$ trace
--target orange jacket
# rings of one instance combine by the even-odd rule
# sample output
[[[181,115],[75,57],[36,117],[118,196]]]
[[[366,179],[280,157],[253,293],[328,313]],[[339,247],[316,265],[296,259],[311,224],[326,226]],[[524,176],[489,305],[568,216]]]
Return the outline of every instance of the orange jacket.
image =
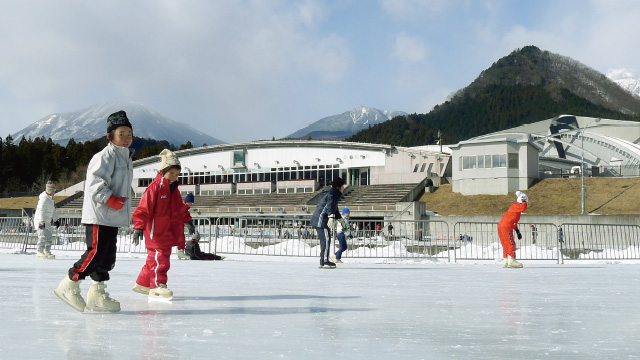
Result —
[[[498,224],[498,228],[501,228],[510,230],[514,230],[519,229],[517,225],[520,219],[521,215],[527,208],[527,202],[520,203],[516,202],[511,205],[507,211],[503,216]]]

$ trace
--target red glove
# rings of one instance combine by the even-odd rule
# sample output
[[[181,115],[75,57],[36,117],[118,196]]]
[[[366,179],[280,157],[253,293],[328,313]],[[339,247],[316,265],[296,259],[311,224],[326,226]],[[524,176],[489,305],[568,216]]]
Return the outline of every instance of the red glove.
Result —
[[[111,197],[107,200],[106,204],[110,206],[116,210],[121,210],[124,205],[126,201],[126,198],[122,197],[116,197],[115,195],[111,195]]]

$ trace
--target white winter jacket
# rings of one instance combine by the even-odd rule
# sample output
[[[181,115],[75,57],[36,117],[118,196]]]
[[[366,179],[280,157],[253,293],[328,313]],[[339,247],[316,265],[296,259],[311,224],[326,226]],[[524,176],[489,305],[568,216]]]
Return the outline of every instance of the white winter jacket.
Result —
[[[130,223],[131,205],[131,188],[133,177],[132,151],[128,148],[115,145],[110,142],[103,150],[93,156],[89,164],[85,182],[83,208],[81,223],[86,224],[95,224],[116,227],[128,227]],[[126,198],[126,202],[122,209],[116,210],[105,203],[112,195]]]
[[[53,196],[48,195],[45,191],[40,194],[34,217],[34,224],[37,229],[40,222],[44,222],[46,227],[49,228],[51,227],[51,222],[57,220],[58,218],[55,208],[55,204]]]

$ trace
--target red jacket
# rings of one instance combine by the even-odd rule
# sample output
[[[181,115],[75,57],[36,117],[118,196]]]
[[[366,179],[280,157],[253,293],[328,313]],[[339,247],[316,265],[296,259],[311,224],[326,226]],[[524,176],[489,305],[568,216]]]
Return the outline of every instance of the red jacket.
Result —
[[[186,204],[182,200],[180,192],[177,187],[171,192],[168,180],[163,178],[162,174],[158,173],[156,177],[147,188],[132,216],[134,229],[143,229],[146,247],[151,249],[158,248],[167,248],[176,246],[180,249],[184,249],[185,245],[184,228],[184,224],[192,220]]]
[[[526,211],[527,207],[527,202],[520,203],[516,202],[510,206],[508,210],[503,216],[498,224],[498,228],[504,228],[510,230],[514,230],[519,229],[517,225],[519,221],[521,216],[521,212]]]

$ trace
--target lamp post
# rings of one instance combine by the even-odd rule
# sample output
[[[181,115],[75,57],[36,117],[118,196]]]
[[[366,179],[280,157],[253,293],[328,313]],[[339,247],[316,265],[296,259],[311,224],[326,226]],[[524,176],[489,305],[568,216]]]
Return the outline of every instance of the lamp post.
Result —
[[[580,131],[581,141],[581,153],[582,151],[581,158],[581,214],[585,216],[585,197],[584,174],[584,133],[587,128],[590,124],[594,122],[598,122],[602,119],[597,118],[586,124],[586,126]]]

